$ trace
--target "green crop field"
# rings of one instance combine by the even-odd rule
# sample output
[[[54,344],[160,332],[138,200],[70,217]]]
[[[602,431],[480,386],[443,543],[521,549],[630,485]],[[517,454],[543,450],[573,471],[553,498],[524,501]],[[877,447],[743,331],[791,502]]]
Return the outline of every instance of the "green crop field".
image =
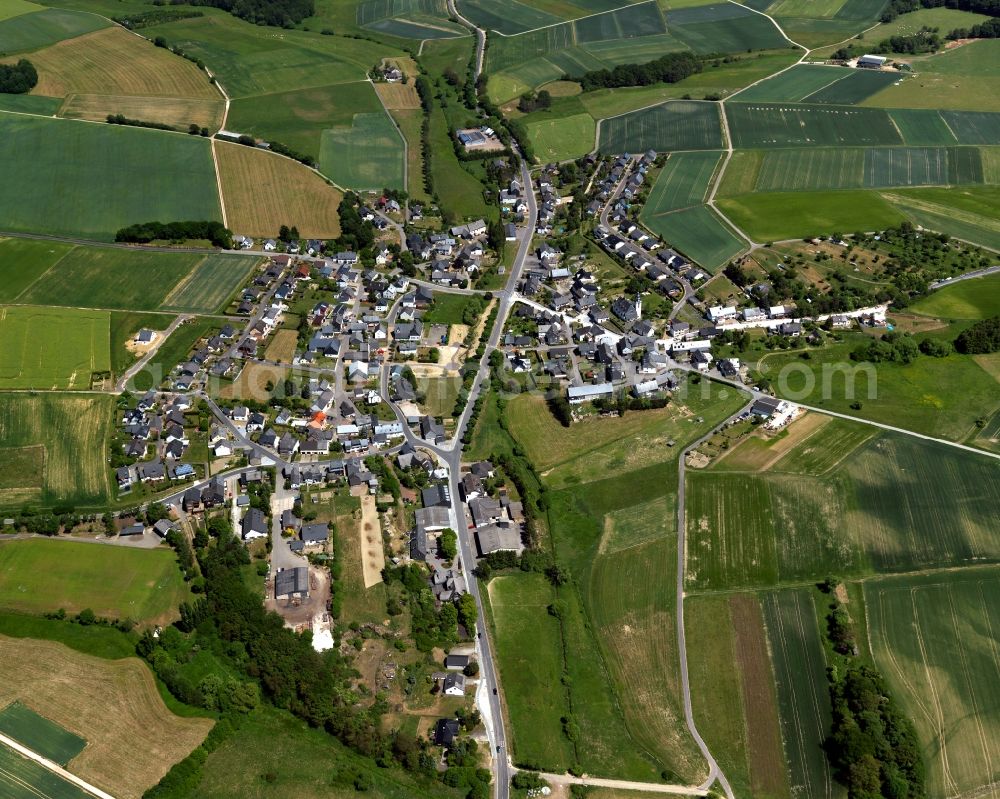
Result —
[[[1000,275],[991,275],[986,277],[961,281],[937,290],[910,306],[908,311],[929,316],[965,320],[978,320],[1000,315]]]
[[[198,254],[145,252],[133,250],[78,246],[64,256],[19,297],[19,301],[39,305],[60,305],[129,310],[154,310],[204,257]]]
[[[359,26],[390,35],[404,38],[423,39],[434,39],[468,35],[467,29],[450,21],[447,3],[443,0],[363,0],[356,8],[356,21]]]
[[[212,313],[225,310],[227,302],[246,280],[257,262],[256,258],[214,254],[200,258],[187,276],[164,300],[160,306],[161,309],[206,313]]]
[[[405,164],[404,141],[386,112],[355,114],[351,128],[334,128],[323,131],[320,153],[320,170],[340,186],[353,189],[405,188]]]
[[[107,445],[112,418],[112,396],[51,394],[30,396],[19,394],[0,395],[0,478],[0,507],[19,507],[28,502],[44,504],[67,503],[86,506],[105,503],[109,495],[107,463]],[[34,464],[32,469],[22,468],[27,463]]]
[[[252,134],[266,140],[273,139],[314,158],[319,158],[322,135],[325,129],[351,125],[356,114],[382,114],[383,108],[371,83],[367,80],[258,96],[237,100],[232,104],[227,123],[230,129]]]
[[[650,217],[643,220],[649,229],[710,272],[716,272],[738,254],[748,248],[747,244],[706,205],[700,205]]]
[[[0,3],[0,21],[4,21],[11,18],[24,14],[42,10],[43,7],[27,0],[3,0]]]
[[[767,151],[763,153],[753,189],[757,191],[882,188],[896,188],[927,185],[958,185],[984,183],[984,173],[981,154],[976,147],[882,147],[878,148],[816,148]]]
[[[0,52],[10,54],[38,49],[66,39],[82,35],[111,25],[110,21],[93,14],[62,9],[48,8],[19,15],[0,21]]]
[[[859,447],[847,458],[840,447],[837,472],[820,476],[786,472],[800,456],[795,449],[765,473],[693,473],[689,480],[688,526],[690,542],[688,578],[693,586],[709,589],[758,587],[816,579],[827,573],[851,575],[957,565],[1000,559],[1000,550],[988,533],[1000,491],[1000,472],[989,458],[899,435],[887,434],[863,443],[858,436],[847,440]],[[822,441],[810,444],[805,456],[810,463]]]
[[[0,302],[15,302],[25,290],[55,264],[63,258],[73,249],[72,245],[53,242],[15,238],[0,239]]]
[[[0,307],[0,388],[33,388],[37,389],[90,388],[92,373],[110,371],[110,348],[109,339],[110,317],[108,312],[23,306]]]
[[[884,110],[841,106],[826,105],[818,106],[798,105],[727,103],[727,114],[734,145],[738,148],[808,146],[824,145],[833,146],[886,145],[903,143],[888,114]]]
[[[650,149],[660,152],[675,150],[717,150],[723,147],[722,132],[717,104],[708,102],[671,101],[656,106],[603,120],[600,126],[598,148],[603,153],[643,152]]]
[[[15,611],[37,614],[62,608],[72,614],[89,607],[98,615],[132,619],[143,622],[166,622],[177,617],[178,604],[191,595],[177,565],[175,553],[168,549],[148,550],[61,540],[30,539],[0,543],[0,606]]]
[[[858,104],[885,88],[907,78],[902,78],[897,74],[875,71],[854,69],[851,73],[840,80],[809,95],[803,101],[813,103],[840,105],[849,105]]]
[[[711,180],[723,154],[715,152],[701,152],[699,153],[678,153],[671,155],[662,169],[643,209],[640,218],[645,222],[647,217],[700,204],[704,202]]]
[[[831,726],[831,711],[826,674],[826,664],[810,588],[764,594],[761,599],[777,689],[780,722],[792,795],[815,798],[844,799],[847,791],[834,782],[822,746]]]
[[[19,702],[15,702],[0,711],[0,731],[4,734],[44,757],[64,767],[86,747],[86,740],[38,714]]]
[[[800,64],[768,80],[754,86],[739,95],[740,102],[765,103],[810,103],[848,105],[858,103],[900,79],[897,74],[868,71],[814,64]]]
[[[256,26],[224,13],[205,8],[204,16],[172,22],[143,29],[144,36],[163,35],[171,45],[180,46],[186,53],[203,60],[233,99],[364,80],[372,64],[381,57],[401,55],[401,51],[371,41],[338,36],[325,36],[304,31],[286,30],[279,35],[266,26]]]
[[[801,102],[807,97],[817,91],[844,78],[849,70],[839,67],[830,67],[823,65],[799,64],[747,89],[739,94],[739,102],[767,103],[782,102]]]
[[[91,795],[38,764],[21,756],[8,746],[0,744],[0,792],[7,799],[91,799]]]
[[[549,120],[543,120],[531,123],[528,128],[529,136],[537,156],[546,162],[556,162],[576,158],[588,153],[594,148],[596,125],[595,120],[587,112],[567,117]]]
[[[746,9],[734,3],[715,3],[715,4],[683,8],[667,12],[667,23],[670,33],[697,53],[735,53],[750,50],[783,48],[789,46],[775,25],[767,18]]]
[[[555,599],[554,590],[541,574],[494,578],[489,585],[489,598],[494,621],[498,664],[510,721],[514,756],[521,759],[529,759],[550,768],[562,769],[572,762],[572,746],[562,733],[561,718],[570,712],[561,680],[563,661],[559,623],[546,609]]]
[[[957,139],[945,123],[938,110],[901,109],[889,111],[891,119],[907,143],[913,145],[951,145],[957,143]]]
[[[906,219],[905,214],[873,191],[840,191],[836,192],[802,192],[749,194],[719,199],[718,205],[731,221],[756,241],[765,242],[824,235],[834,231],[879,230],[898,224]]]
[[[0,160],[6,164],[5,179],[0,185],[0,216],[8,230],[48,233],[109,241],[118,229],[129,224],[155,220],[222,219],[209,142],[199,137],[183,136],[153,130],[7,114],[0,115]],[[155,150],[157,158],[148,157]]]
[[[990,145],[1000,144],[1000,113],[963,111],[941,111],[941,116],[961,144]]]
[[[517,0],[458,0],[457,5],[460,12],[468,19],[478,26],[509,36],[543,26],[553,25],[564,21],[564,17],[553,15]]]
[[[994,630],[1000,626],[1000,576],[995,569],[973,569],[960,572],[865,582],[864,593],[873,656],[890,683],[892,694],[916,726],[928,773],[927,794],[936,796],[988,793],[996,775],[993,765],[1000,754],[1000,670]]]

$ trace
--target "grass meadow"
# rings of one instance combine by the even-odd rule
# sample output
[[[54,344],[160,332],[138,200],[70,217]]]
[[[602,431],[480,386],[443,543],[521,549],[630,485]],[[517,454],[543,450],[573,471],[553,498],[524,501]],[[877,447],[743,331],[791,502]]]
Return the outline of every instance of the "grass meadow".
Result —
[[[117,229],[130,224],[155,220],[198,219],[222,219],[208,140],[197,137],[176,135],[160,131],[0,113],[0,158],[7,166],[0,190],[0,216],[8,230],[53,234],[99,240],[112,240]],[[155,150],[157,158],[148,157]]]
[[[289,159],[254,148],[218,141],[213,143],[218,161],[223,200],[229,225],[235,232],[256,237],[274,237],[281,225],[297,226],[302,236],[328,239],[337,237],[340,233],[337,210],[343,194],[306,167]]]
[[[82,653],[57,642],[0,636],[0,663],[6,676],[0,691],[0,705],[18,701],[62,730],[52,729],[40,751],[55,754],[54,745],[67,741],[67,733],[86,742],[86,747],[69,761],[69,771],[122,799],[137,799],[173,766],[203,740],[214,722],[205,718],[180,718],[166,707],[148,665],[134,656],[113,660]],[[61,787],[54,792],[28,793],[24,797],[75,797],[80,794],[61,792]],[[111,550],[119,548],[55,542],[38,542],[59,546]],[[102,573],[99,559],[91,564],[92,573]],[[147,757],[135,757],[136,748],[151,754]],[[59,746],[63,754],[69,754],[68,746]],[[45,781],[32,784],[44,789]],[[37,735],[42,731],[34,727],[31,732]],[[10,544],[0,546],[1,554]],[[93,639],[93,628],[86,633]],[[3,792],[4,796],[20,796]]]
[[[868,339],[859,333],[847,337],[845,342],[814,353],[810,366],[813,376],[808,378],[797,355],[785,353],[765,355],[758,363],[756,368],[775,382],[775,390],[783,397],[833,411],[870,419],[939,438],[962,441],[974,430],[976,419],[998,407],[996,387],[996,365],[1000,359],[996,354],[977,358],[956,354],[941,358],[921,358],[909,365],[880,363],[871,374],[867,369],[852,369],[849,352]],[[774,380],[789,364],[797,364],[790,368],[786,379]],[[861,409],[851,408],[853,402],[861,402]]]
[[[541,574],[497,578],[489,584],[489,597],[493,618],[500,674],[503,685],[507,713],[510,719],[515,762],[531,761],[550,768],[564,769],[573,763],[574,757],[571,744],[562,732],[561,718],[570,714],[566,690],[561,681],[565,666],[560,624],[546,609],[556,600],[554,589]]]
[[[537,155],[545,162],[557,162],[575,158],[590,152],[594,147],[596,128],[596,121],[587,112],[553,119],[544,119],[530,123],[528,130],[530,139]]]
[[[120,375],[137,359],[137,355],[125,347],[126,343],[131,342],[139,330],[144,328],[159,331],[163,331],[173,319],[172,315],[159,313],[115,311],[111,313],[110,330],[111,356],[111,367],[114,375]]]
[[[263,704],[251,713],[237,731],[209,756],[195,794],[216,799],[241,799],[266,796],[272,799],[353,799],[358,796],[353,781],[355,772],[365,774],[371,779],[370,795],[385,799],[459,799],[459,792],[436,781],[414,777],[399,769],[383,769],[342,745],[332,736],[322,730],[312,728],[287,712]]]
[[[893,695],[916,726],[927,769],[929,795],[952,795],[990,792],[995,775],[995,764],[1000,756],[1000,678],[1000,668],[994,631],[1000,623],[1000,574],[993,568],[867,581],[864,586],[872,655],[892,687]]]
[[[978,320],[1000,315],[1000,276],[992,275],[986,277],[960,281],[937,290],[910,306],[908,311],[927,316],[958,320]]]
[[[384,110],[374,113],[363,113],[355,115],[351,126],[323,130],[319,162],[321,171],[339,185],[351,189],[405,188],[405,164],[404,141],[390,118]]]
[[[65,389],[90,389],[92,373],[110,371],[110,312],[25,306],[0,306],[0,388]]]
[[[874,191],[845,190],[834,192],[772,192],[723,197],[718,200],[718,205],[728,218],[755,241],[762,242],[815,237],[835,231],[878,230],[898,224],[908,218],[903,211]]]
[[[110,21],[97,15],[73,10],[50,8],[41,9],[3,19],[0,23],[0,52],[7,54],[31,51],[107,27],[111,25]]]
[[[579,761],[585,770],[647,780],[665,766],[688,780],[704,778],[704,762],[684,729],[676,662],[675,585],[670,578],[676,564],[676,461],[682,446],[737,409],[744,400],[730,391],[724,396],[706,383],[709,393],[703,397],[695,390],[664,410],[630,414],[624,419],[580,421],[570,431],[557,424],[539,398],[524,396],[507,403],[510,428],[540,470],[550,498],[549,524],[556,557],[572,571],[576,584],[558,592],[568,607],[562,623],[573,713],[587,746],[579,748]]]
[[[176,555],[167,548],[150,550],[61,540],[30,539],[0,543],[0,574],[5,575],[0,587],[0,606],[12,611],[38,614],[63,608],[71,614],[89,607],[99,615],[149,622],[165,623],[177,617],[177,606],[190,595],[176,562]]]
[[[383,108],[371,83],[365,80],[360,81],[282,92],[239,99],[232,104],[227,124],[231,130],[250,133],[264,140],[276,140],[298,151],[319,159],[324,130],[351,125],[356,114],[384,114]]]
[[[112,407],[111,396],[80,396],[52,394],[30,396],[7,394],[0,397],[0,494],[0,507],[20,506],[27,502],[47,505],[66,502],[80,506],[94,506],[106,502],[109,496],[108,474],[106,464],[107,442],[110,431]],[[31,471],[20,467],[27,461],[36,465]]]
[[[991,69],[983,69],[984,64],[996,63],[1000,55],[1000,42],[985,39],[967,43],[955,48],[913,61],[915,77],[887,87],[863,101],[864,106],[907,109],[944,109],[971,110],[1000,112],[1000,75]],[[943,17],[942,31],[947,32],[956,27],[968,27],[986,19],[978,15],[942,7],[901,15],[892,25],[884,27],[921,25],[921,18]]]

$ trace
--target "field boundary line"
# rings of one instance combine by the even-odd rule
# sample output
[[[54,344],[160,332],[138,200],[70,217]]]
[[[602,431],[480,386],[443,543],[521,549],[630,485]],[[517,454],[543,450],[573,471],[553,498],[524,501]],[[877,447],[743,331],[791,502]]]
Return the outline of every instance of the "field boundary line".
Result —
[[[983,727],[981,709],[976,699],[974,684],[969,669],[966,648],[961,637],[956,636],[957,646],[964,676],[973,710],[973,717],[982,753],[987,769],[987,773],[991,775],[995,773],[993,769],[992,760],[989,750],[989,745]],[[958,630],[958,618],[955,611],[954,593],[949,588],[948,593],[949,610],[952,622],[952,629]],[[991,649],[995,646],[995,642],[991,639]],[[986,610],[982,608],[984,617],[987,617]],[[981,590],[981,584],[977,584],[977,590]]]
[[[23,296],[49,273],[53,269],[58,265],[71,253],[80,245],[74,245],[43,272],[32,281],[10,302],[4,305],[18,305],[17,301]]]
[[[942,742],[946,740],[944,720],[939,697],[931,675],[924,638],[920,626],[919,615],[916,603],[916,595],[919,588],[915,586],[910,589],[910,602],[916,640],[918,645],[928,690],[934,709],[934,717],[933,721],[936,728],[937,736]],[[954,779],[951,775],[946,746],[942,745],[939,750],[944,781],[953,792],[958,792],[958,786]]]
[[[373,92],[377,97],[385,115],[388,117],[401,141],[403,145],[403,180],[404,190],[409,192],[409,171],[408,167],[409,149],[409,145],[398,124],[379,93],[376,89],[373,81],[369,78],[367,82],[371,85]]]
[[[182,292],[193,280],[199,268],[207,260],[208,255],[205,256],[195,261],[189,271],[174,287],[164,298],[159,307],[162,309],[173,307],[171,301],[174,297]]]
[[[773,17],[766,13],[744,5],[734,0],[726,0],[732,4],[750,11],[766,18],[772,23],[785,40],[804,51],[803,58],[811,52],[811,49],[791,39]]]
[[[66,770],[62,767],[22,745],[12,738],[0,732],[0,743],[6,746],[21,756],[33,762],[86,792],[100,799],[116,799],[112,795],[94,786]]]
[[[492,28],[490,32],[495,34],[504,38],[512,39],[526,34],[561,26],[562,25],[574,25],[574,38],[575,36],[575,23],[579,21],[608,14],[616,13],[626,8],[630,8],[647,5],[652,2],[662,18],[662,12],[659,7],[659,3],[654,0],[643,0],[642,2],[634,3],[627,3],[620,7],[594,13],[533,28],[514,34],[505,34]],[[599,41],[611,41],[609,40],[596,40]]]

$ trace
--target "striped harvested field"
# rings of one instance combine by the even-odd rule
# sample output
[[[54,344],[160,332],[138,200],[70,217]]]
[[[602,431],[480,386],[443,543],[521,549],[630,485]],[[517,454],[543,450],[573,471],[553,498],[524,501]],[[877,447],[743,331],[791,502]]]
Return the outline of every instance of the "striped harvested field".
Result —
[[[208,128],[213,134],[220,128],[225,104],[221,98],[177,98],[100,94],[70,94],[59,110],[59,115],[66,118],[96,121],[104,121],[108,114],[121,114],[132,119],[138,119],[185,128],[192,123]]]
[[[113,27],[64,41],[32,54],[31,59],[38,72],[39,80],[34,93],[58,97],[77,93],[220,99],[219,93],[210,83],[207,75],[194,64],[119,27]]]
[[[339,236],[340,228],[337,210],[343,194],[309,169],[290,159],[234,143],[214,142],[229,227],[245,235],[258,236],[275,236],[281,225],[296,225],[303,236],[327,239]]]

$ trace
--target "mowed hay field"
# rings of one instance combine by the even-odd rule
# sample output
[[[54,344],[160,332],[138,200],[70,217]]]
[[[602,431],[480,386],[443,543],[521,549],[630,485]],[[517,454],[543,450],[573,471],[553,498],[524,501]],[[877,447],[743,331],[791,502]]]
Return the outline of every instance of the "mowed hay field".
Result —
[[[960,565],[1000,559],[994,523],[1000,503],[1000,472],[993,459],[896,434],[882,434],[861,444],[859,436],[845,439],[856,448],[848,454],[839,449],[837,458],[828,458],[824,450],[836,446],[836,426],[805,442],[763,472],[689,473],[687,519],[689,538],[688,582],[692,587],[717,589],[771,585],[817,579],[829,573],[858,575]]]
[[[916,726],[928,774],[928,796],[991,795],[995,789],[996,765],[1000,758],[1000,653],[997,648],[996,630],[1000,628],[1000,573],[992,568],[864,582],[872,655],[891,685],[893,695]]]
[[[120,114],[128,118],[156,122],[186,129],[191,122],[214,132],[220,128],[224,109],[224,102],[211,99],[199,99],[131,96],[102,94],[71,94],[62,104],[58,111],[59,116],[69,119],[77,119],[104,122],[108,114]]]
[[[108,113],[121,113],[128,117],[178,126],[194,123],[215,129],[220,125],[225,103],[218,90],[210,84],[208,76],[193,63],[119,27],[112,27],[61,42],[30,55],[40,77],[33,94],[67,98],[60,112],[62,116],[103,121]]]
[[[64,540],[28,539],[0,542],[0,606],[14,611],[37,614],[62,608],[72,614],[89,607],[98,615],[164,624],[178,617],[177,606],[191,595],[179,570],[173,551],[167,548],[147,549]]]
[[[110,371],[110,312],[25,306],[0,306],[0,388],[22,388],[45,389],[90,388],[93,373]]]
[[[79,505],[91,505],[106,502],[109,495],[109,481],[106,462],[108,437],[110,432],[113,398],[109,396],[60,395],[52,394],[37,396],[7,394],[0,396],[0,506],[20,506],[27,502],[70,502]],[[34,464],[33,470],[24,468],[26,463]]]
[[[70,761],[67,770],[122,799],[136,799],[204,739],[214,722],[201,718],[180,718],[171,713],[163,703],[149,668],[136,657],[112,661],[79,653],[59,643],[0,636],[0,668],[5,676],[0,691],[0,705],[17,701],[88,742],[84,750]]]
[[[5,180],[0,183],[0,216],[8,229],[111,241],[119,228],[130,224],[155,220],[222,219],[209,142],[201,138],[152,130],[2,113],[0,117],[0,159],[5,165]]]
[[[228,223],[231,229],[244,235],[257,236],[275,236],[281,225],[296,225],[303,236],[325,239],[335,238],[341,234],[337,210],[343,194],[306,167],[290,159],[234,143],[214,142]]]

